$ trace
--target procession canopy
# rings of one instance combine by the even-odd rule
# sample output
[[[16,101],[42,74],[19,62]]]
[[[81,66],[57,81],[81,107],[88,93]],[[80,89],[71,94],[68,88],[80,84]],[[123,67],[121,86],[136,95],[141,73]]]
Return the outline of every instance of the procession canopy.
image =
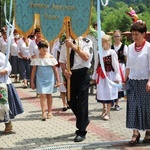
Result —
[[[75,38],[79,36],[84,36],[88,34],[89,30],[90,22],[91,18],[91,14],[92,0],[15,0],[15,5],[14,9],[15,17],[15,26],[19,33],[23,35],[29,35],[36,27],[40,27],[42,32],[43,37],[48,41],[51,42],[62,35],[65,31],[66,29],[65,24],[64,22],[66,17],[70,17],[70,26],[69,30],[72,37]]]

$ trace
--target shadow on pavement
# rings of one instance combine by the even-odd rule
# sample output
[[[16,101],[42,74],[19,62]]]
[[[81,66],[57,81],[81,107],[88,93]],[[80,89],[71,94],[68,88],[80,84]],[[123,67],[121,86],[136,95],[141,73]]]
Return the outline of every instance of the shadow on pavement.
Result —
[[[60,136],[50,137],[52,136],[48,137],[38,138],[25,139],[21,141],[15,143],[18,148],[19,146],[19,149],[24,149],[28,150],[35,149],[41,149],[45,147],[44,145],[52,145],[58,143],[56,144],[60,143],[62,145],[61,143],[64,141],[73,141],[75,135],[73,132],[72,134],[68,134]],[[11,150],[16,150],[16,148],[11,148]],[[8,150],[7,148],[4,150]],[[21,144],[22,146],[22,147],[20,146]]]

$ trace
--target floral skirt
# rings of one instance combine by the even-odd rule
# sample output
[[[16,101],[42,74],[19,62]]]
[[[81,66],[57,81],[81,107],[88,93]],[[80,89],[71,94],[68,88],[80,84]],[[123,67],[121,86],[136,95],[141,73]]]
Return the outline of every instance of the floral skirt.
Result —
[[[10,120],[10,119],[14,119],[16,115],[17,117],[17,115],[22,113],[24,112],[22,104],[18,94],[13,84],[12,83],[7,85],[8,95],[8,105],[7,103],[9,110],[9,117],[5,115],[4,118],[4,120],[0,120],[0,122],[6,122]]]
[[[6,121],[10,120],[9,114],[9,110],[8,97],[7,85],[4,83],[0,83],[0,122],[8,122]]]

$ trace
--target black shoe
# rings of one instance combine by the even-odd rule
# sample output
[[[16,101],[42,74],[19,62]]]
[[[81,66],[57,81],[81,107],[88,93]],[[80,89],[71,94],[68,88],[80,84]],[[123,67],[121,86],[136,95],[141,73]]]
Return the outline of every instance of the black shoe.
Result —
[[[146,131],[145,136],[143,140],[143,143],[150,143],[150,131]]]
[[[115,105],[115,109],[116,111],[120,111],[120,109],[119,105]]]
[[[68,104],[67,109],[70,109],[70,106]]]
[[[41,121],[46,121],[46,118],[42,118]]]
[[[63,107],[62,110],[63,111],[67,111],[68,108],[67,107]]]
[[[74,142],[82,142],[85,138],[85,136],[82,136],[78,135],[74,138]]]
[[[132,147],[133,146],[139,143],[140,139],[140,134],[139,132],[137,136],[135,133],[132,137],[133,138],[134,136],[135,140],[133,141],[134,140],[129,141],[129,143]]]

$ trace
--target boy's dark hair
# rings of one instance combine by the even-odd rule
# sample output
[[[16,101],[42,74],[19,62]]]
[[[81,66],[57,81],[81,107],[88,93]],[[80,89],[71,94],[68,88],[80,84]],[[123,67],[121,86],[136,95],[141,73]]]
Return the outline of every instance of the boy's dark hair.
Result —
[[[97,22],[93,22],[93,25],[92,25],[95,30],[95,26],[97,26]]]
[[[37,44],[37,45],[39,49],[42,48],[48,48],[48,42],[43,40],[41,41]]]
[[[18,32],[15,28],[13,32],[14,33],[18,33]]]
[[[33,39],[34,38],[34,34],[30,34],[29,36],[28,34],[28,38]]]
[[[7,32],[3,27],[1,30],[1,34],[5,34]]]
[[[35,34],[42,31],[41,30],[40,28],[36,28],[34,31],[34,35]]]
[[[141,33],[142,34],[147,32],[147,27],[145,23],[143,22],[137,22],[133,24],[132,23],[130,30],[130,32],[135,31],[137,31]]]

